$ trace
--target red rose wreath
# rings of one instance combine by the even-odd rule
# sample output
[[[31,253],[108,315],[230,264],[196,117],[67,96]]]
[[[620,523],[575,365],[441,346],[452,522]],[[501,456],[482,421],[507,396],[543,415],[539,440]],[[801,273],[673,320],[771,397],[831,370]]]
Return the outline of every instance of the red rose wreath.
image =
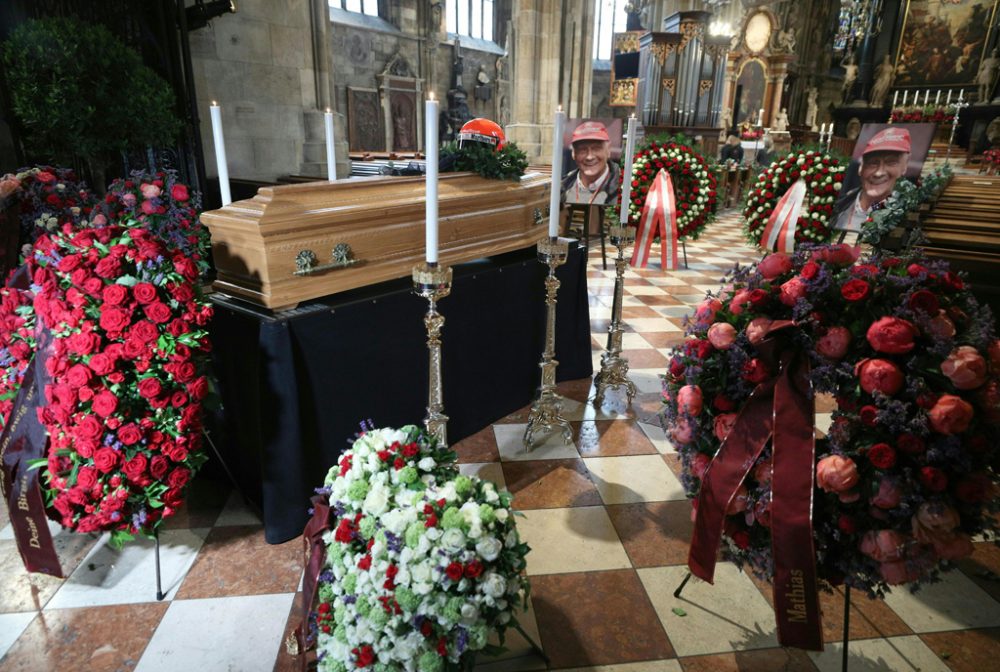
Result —
[[[767,579],[776,577],[786,560],[777,548],[790,537],[789,518],[808,523],[797,550],[809,554],[818,582],[844,583],[880,597],[890,585],[933,580],[940,569],[973,552],[972,536],[985,531],[996,533],[995,468],[1000,449],[1000,349],[991,316],[945,265],[918,257],[872,256],[856,261],[856,248],[824,246],[765,257],[757,266],[734,270],[720,295],[706,299],[688,327],[688,339],[672,356],[665,382],[665,422],[682,457],[684,484],[696,507],[691,569],[698,575],[698,558],[714,557],[716,549],[702,543],[719,532],[726,557]],[[813,443],[812,393],[829,393],[837,402],[828,436]],[[805,433],[793,427],[799,410]]]
[[[774,162],[760,173],[756,181],[751,185],[743,213],[745,238],[754,246],[763,247],[762,238],[768,219],[780,199],[797,180],[802,179],[806,182],[806,194],[796,227],[795,238],[796,243],[825,243],[831,240],[833,228],[832,213],[834,204],[843,184],[845,169],[838,160],[830,155],[811,150],[793,152]]]
[[[205,328],[212,308],[200,297],[197,266],[191,259],[171,249],[146,229],[109,226],[40,236],[23,273],[31,285],[0,290],[0,356],[6,366],[0,380],[0,411],[6,429],[25,373],[34,356],[35,376],[44,381],[44,399],[37,416],[48,437],[47,459],[42,467],[48,505],[56,511],[64,527],[80,532],[109,530],[117,545],[137,534],[149,535],[179,507],[188,480],[203,462],[201,426],[202,402],[208,391],[206,354],[210,348]]]
[[[647,146],[637,151],[634,157],[631,178],[630,221],[634,224],[638,222],[649,190],[659,170],[664,168],[670,175],[675,192],[678,236],[680,240],[697,239],[704,227],[714,219],[716,195],[716,177],[708,167],[704,157],[697,153],[679,137],[663,141],[653,141]]]

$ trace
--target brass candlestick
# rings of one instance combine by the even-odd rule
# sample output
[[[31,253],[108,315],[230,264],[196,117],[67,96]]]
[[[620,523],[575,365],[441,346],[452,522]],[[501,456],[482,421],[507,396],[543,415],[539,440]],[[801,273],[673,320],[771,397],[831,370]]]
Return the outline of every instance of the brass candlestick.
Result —
[[[610,240],[617,249],[615,290],[614,294],[611,323],[609,327],[606,351],[602,354],[600,370],[595,378],[597,391],[594,400],[595,406],[601,406],[607,390],[625,386],[628,404],[630,405],[637,391],[635,384],[628,377],[628,360],[621,356],[623,330],[621,324],[624,273],[627,263],[624,254],[625,248],[635,241],[635,228],[628,226],[612,226],[609,230]]]
[[[572,436],[569,423],[560,414],[562,406],[562,397],[555,392],[556,371],[558,363],[554,358],[555,342],[556,298],[560,282],[555,275],[555,269],[566,262],[568,255],[568,239],[551,237],[541,240],[538,244],[537,259],[549,267],[548,275],[545,280],[547,312],[545,347],[540,364],[541,372],[541,382],[539,396],[532,406],[523,440],[526,450],[534,448],[534,435],[541,430],[546,433],[559,428],[566,443],[571,442]]]
[[[427,343],[429,359],[428,396],[427,415],[424,420],[425,429],[443,446],[447,446],[447,416],[443,414],[443,388],[441,374],[441,331],[446,319],[436,310],[436,303],[450,294],[452,282],[452,268],[448,267],[424,263],[414,267],[412,273],[414,293],[428,300],[428,310],[424,318],[424,322],[427,333]]]

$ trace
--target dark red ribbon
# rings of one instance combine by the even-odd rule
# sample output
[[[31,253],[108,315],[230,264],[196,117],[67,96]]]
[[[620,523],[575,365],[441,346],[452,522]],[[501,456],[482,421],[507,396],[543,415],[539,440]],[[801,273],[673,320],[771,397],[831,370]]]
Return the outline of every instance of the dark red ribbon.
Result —
[[[319,579],[326,557],[326,546],[323,539],[324,533],[332,528],[330,523],[331,509],[326,496],[319,495],[312,497],[313,514],[303,531],[303,543],[307,559],[303,581],[303,590],[300,619],[300,623],[294,632],[302,669],[306,667],[306,652],[311,643],[308,636],[308,618],[317,593]]]
[[[728,506],[769,441],[772,445],[771,516],[772,555],[774,560],[773,592],[780,645],[812,650],[823,650],[812,525],[812,498],[814,486],[814,405],[809,393],[809,359],[795,345],[790,337],[794,324],[786,320],[774,322],[758,349],[773,370],[778,367],[778,377],[759,384],[738,415],[733,427],[706,471],[701,486],[688,563],[691,573],[712,584]]]

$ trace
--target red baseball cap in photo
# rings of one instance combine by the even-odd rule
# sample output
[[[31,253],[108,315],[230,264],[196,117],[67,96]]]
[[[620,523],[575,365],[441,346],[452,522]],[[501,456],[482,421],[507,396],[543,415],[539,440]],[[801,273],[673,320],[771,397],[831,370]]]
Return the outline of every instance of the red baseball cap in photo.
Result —
[[[609,141],[610,139],[606,128],[602,123],[595,121],[586,121],[576,127],[577,128],[573,131],[571,143],[586,140]]]
[[[907,129],[890,127],[882,130],[873,136],[863,151],[862,156],[871,153],[880,151],[897,152],[904,152],[909,153],[911,149],[910,133]]]

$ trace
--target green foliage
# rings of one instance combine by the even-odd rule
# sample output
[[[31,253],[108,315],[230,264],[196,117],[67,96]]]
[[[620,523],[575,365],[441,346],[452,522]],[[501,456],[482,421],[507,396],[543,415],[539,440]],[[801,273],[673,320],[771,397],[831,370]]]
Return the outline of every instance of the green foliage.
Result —
[[[143,64],[138,53],[129,48],[102,25],[85,24],[67,17],[25,21],[15,29],[0,51],[13,113],[23,130],[23,140],[29,153],[57,161],[78,157],[108,156],[132,146],[167,145],[179,134],[180,122],[175,113],[173,92],[167,82]]]
[[[881,207],[873,212],[862,227],[860,241],[877,246],[883,237],[904,223],[908,213],[917,211],[922,204],[936,199],[952,177],[953,171],[947,164],[936,169],[921,179],[921,184],[917,186],[907,180],[899,180],[893,191]]]
[[[485,179],[516,180],[525,174],[528,164],[525,153],[512,142],[507,143],[499,151],[486,144],[473,142],[466,143],[460,148],[454,141],[441,147],[442,164],[451,166],[450,171],[456,172],[469,171],[476,172]]]

